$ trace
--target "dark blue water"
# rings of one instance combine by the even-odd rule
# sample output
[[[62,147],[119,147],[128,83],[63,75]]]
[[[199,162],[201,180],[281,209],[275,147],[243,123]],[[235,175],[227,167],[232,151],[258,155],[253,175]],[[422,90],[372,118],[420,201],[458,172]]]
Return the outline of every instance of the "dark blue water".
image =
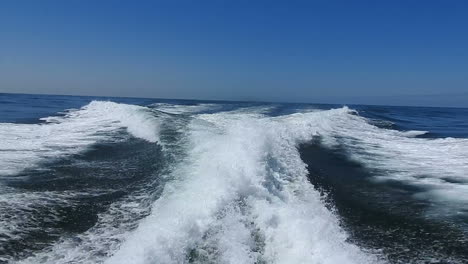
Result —
[[[388,121],[388,126],[396,129],[405,130],[418,130],[429,131],[429,135],[433,137],[451,137],[468,138],[468,108],[414,107],[390,106],[350,105],[350,107],[359,111],[361,115],[373,119]],[[143,105],[147,105],[158,102],[168,103],[185,104],[209,103],[214,101],[190,100],[154,99],[142,98],[103,97],[83,96],[41,95],[17,94],[0,94],[0,111],[2,114],[0,117],[0,122],[23,123],[31,123],[40,122],[39,118],[58,114],[67,109],[74,108],[79,108],[94,100],[110,101],[130,104]],[[272,112],[271,115],[287,114],[291,113],[298,109],[305,107],[315,107],[319,109],[327,109],[339,107],[343,105],[321,104],[303,104],[247,103],[237,102],[215,101],[215,102],[229,105],[225,108],[229,108],[232,105],[251,105],[266,104],[280,106]]]
[[[404,130],[421,130],[430,132],[426,136],[437,138],[438,137],[449,137],[468,138],[468,108],[452,108],[430,107],[413,107],[391,106],[350,106],[359,111],[361,115],[378,120],[384,120],[392,122],[395,129]]]
[[[226,102],[133,98],[0,94],[0,242],[0,263],[103,263],[124,263],[123,256],[130,257],[137,263],[154,263],[139,260],[148,259],[126,248],[136,241],[150,241],[146,238],[137,239],[142,228],[152,228],[150,218],[161,225],[164,216],[177,222],[181,214],[193,219],[189,209],[169,213],[163,210],[161,197],[183,197],[184,191],[172,183],[211,177],[223,199],[233,199],[239,211],[231,212],[227,205],[215,210],[208,229],[200,233],[187,233],[187,249],[181,253],[171,253],[172,262],[214,263],[221,262],[222,257],[240,254],[221,245],[218,230],[237,230],[238,225],[226,225],[221,216],[230,211],[234,220],[239,214],[247,220],[252,239],[245,254],[259,263],[275,262],[264,252],[268,248],[267,229],[254,215],[258,214],[249,203],[259,198],[260,194],[251,195],[251,187],[237,187],[254,183],[240,183],[241,179],[262,177],[262,169],[275,172],[262,181],[269,195],[283,197],[279,193],[287,192],[291,174],[301,161],[307,165],[306,183],[322,197],[318,205],[310,200],[309,209],[324,205],[338,220],[336,228],[348,237],[342,243],[359,247],[362,255],[385,263],[468,263],[468,109],[458,108],[408,107],[348,105],[346,109],[339,105]],[[338,255],[355,256],[333,236],[319,230],[314,242],[339,246]],[[284,150],[278,142],[295,145],[300,162],[294,160],[294,154]],[[158,252],[160,245],[154,240],[140,244],[152,252]],[[187,208],[200,206],[200,210],[208,210],[210,205],[187,200]],[[255,156],[257,145],[266,147],[257,153],[267,153],[264,162],[249,160],[250,156],[261,161],[263,156]],[[333,258],[316,255],[316,263],[337,263]],[[219,183],[227,175],[229,181],[241,176],[233,186]],[[198,193],[208,201],[214,196],[195,189],[187,193]],[[283,248],[270,245],[277,254],[288,254]],[[286,215],[291,228],[302,228]],[[177,246],[178,238],[169,236],[169,244]],[[313,227],[317,217],[313,214],[307,220]],[[284,208],[295,208],[300,205],[284,202]],[[305,238],[296,238],[303,246],[311,242]],[[251,144],[238,148],[237,144],[251,139]],[[251,134],[236,133],[237,129],[247,129]],[[231,188],[235,188],[236,198],[229,198]],[[154,253],[157,259],[164,259],[164,253]],[[173,234],[185,235],[183,228]],[[218,149],[225,142],[231,147]],[[364,260],[349,259],[350,264]],[[167,187],[174,191],[163,195]],[[211,163],[206,163],[205,156],[211,157]],[[196,173],[201,168],[207,168],[203,173]],[[239,262],[243,259],[241,255],[235,257]],[[303,233],[313,232],[304,228]]]

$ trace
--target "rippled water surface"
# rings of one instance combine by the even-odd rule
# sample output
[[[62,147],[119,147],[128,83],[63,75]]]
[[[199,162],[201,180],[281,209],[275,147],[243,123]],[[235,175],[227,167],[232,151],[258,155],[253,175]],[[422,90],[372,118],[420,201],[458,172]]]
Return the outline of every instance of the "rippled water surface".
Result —
[[[468,109],[440,108],[225,102],[201,101],[0,94],[0,263],[468,263]]]

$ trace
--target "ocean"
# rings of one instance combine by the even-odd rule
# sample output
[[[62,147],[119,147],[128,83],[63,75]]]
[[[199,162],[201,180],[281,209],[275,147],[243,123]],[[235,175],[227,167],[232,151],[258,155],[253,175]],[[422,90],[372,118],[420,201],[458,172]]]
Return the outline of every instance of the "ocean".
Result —
[[[146,263],[357,263],[468,263],[468,109],[455,108],[263,103],[40,95],[0,94],[0,263]]]

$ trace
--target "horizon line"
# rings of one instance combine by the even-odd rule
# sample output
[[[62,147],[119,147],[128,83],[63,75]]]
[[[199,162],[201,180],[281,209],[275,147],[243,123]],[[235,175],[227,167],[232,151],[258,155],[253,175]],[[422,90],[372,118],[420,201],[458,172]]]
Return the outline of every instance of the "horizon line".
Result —
[[[173,98],[151,97],[127,96],[94,95],[65,94],[38,93],[16,92],[0,92],[0,95],[4,94],[17,95],[28,95],[51,96],[59,96],[82,97],[90,97],[113,98],[140,99],[168,100],[195,101],[217,102],[240,103],[267,103],[290,104],[306,104],[329,105],[340,105],[345,106],[349,105],[362,106],[372,106],[395,107],[403,107],[426,108],[449,108],[464,109],[468,109],[468,106],[438,106],[416,105],[403,105],[381,104],[355,103],[334,103],[326,102],[328,103],[308,102],[299,101],[297,102],[291,102],[271,100],[249,100],[243,99],[239,100],[229,99],[205,99],[183,98]],[[360,96],[363,97],[374,97],[383,98],[387,97],[410,96],[441,96],[441,94],[434,94],[432,95],[400,95],[378,96]],[[337,97],[335,96],[325,96],[328,97]],[[459,94],[465,95],[463,92]]]

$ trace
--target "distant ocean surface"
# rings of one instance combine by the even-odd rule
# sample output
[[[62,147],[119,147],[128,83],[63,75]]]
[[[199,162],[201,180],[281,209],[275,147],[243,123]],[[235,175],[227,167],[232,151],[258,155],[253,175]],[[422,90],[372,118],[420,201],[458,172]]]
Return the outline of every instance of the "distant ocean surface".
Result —
[[[446,108],[258,103],[5,94],[0,94],[0,263],[134,263],[315,263],[328,264],[357,263],[468,263],[468,108]]]

